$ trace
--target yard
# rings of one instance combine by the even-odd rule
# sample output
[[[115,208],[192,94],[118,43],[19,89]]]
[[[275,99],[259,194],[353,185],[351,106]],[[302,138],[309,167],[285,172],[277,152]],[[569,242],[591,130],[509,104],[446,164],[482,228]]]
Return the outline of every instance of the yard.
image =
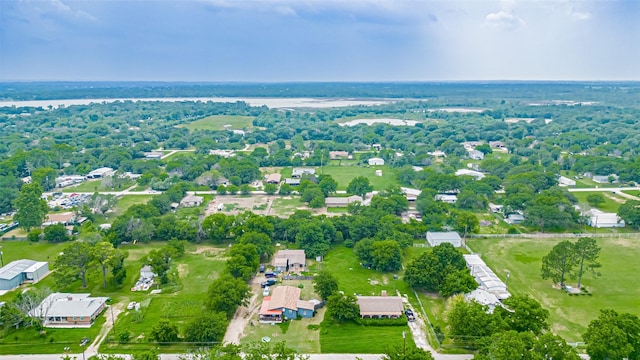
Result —
[[[321,168],[317,168],[317,174],[327,174],[332,176],[338,183],[338,190],[345,190],[352,179],[359,176],[363,176],[369,179],[375,191],[382,191],[393,185],[399,185],[396,176],[390,166],[339,166],[329,165]],[[376,170],[382,170],[382,176],[376,176],[375,174]]]
[[[136,185],[134,181],[127,178],[122,180],[121,184],[116,188],[108,187],[103,185],[103,179],[93,180],[86,181],[74,186],[65,187],[61,191],[65,193],[88,192],[116,192],[125,190],[131,186]]]
[[[364,326],[356,324],[352,322],[338,323],[328,320],[322,321],[320,332],[320,345],[322,353],[370,353],[377,354],[384,353],[388,350],[398,347],[403,348],[403,333],[405,333],[407,346],[415,346],[408,326]]]
[[[252,122],[254,118],[250,116],[221,115],[220,115],[213,115],[185,124],[178,125],[178,127],[183,127],[189,129],[190,131],[199,130],[224,130],[226,125],[230,125],[230,129],[234,129],[239,130],[252,127]]]
[[[592,206],[588,204],[587,198],[590,194],[599,193],[603,195],[605,199],[605,202],[596,206],[597,209],[606,212],[611,212],[616,213],[620,205],[624,203],[627,199],[619,195],[608,192],[572,192],[571,194],[575,196],[578,200],[581,206],[581,208],[585,209],[592,208]]]
[[[598,243],[602,249],[600,257],[602,275],[598,279],[588,275],[583,278],[583,283],[592,292],[593,296],[569,296],[551,284],[551,280],[542,280],[540,276],[541,259],[560,239],[468,239],[468,245],[475,251],[483,255],[485,261],[503,281],[507,270],[511,273],[508,285],[513,294],[528,294],[540,302],[550,313],[550,321],[553,331],[564,337],[569,342],[583,341],[581,335],[590,321],[597,317],[600,309],[611,308],[620,312],[629,312],[640,316],[640,308],[637,303],[640,298],[640,289],[637,285],[637,274],[640,270],[637,260],[640,256],[640,243],[636,238],[598,238]]]

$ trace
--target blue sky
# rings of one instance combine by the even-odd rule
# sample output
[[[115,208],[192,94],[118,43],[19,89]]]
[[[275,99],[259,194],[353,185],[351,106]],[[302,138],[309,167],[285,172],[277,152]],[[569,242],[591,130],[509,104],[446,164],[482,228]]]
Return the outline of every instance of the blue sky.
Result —
[[[18,80],[261,81],[392,81],[467,80],[640,80],[640,0],[512,0],[494,1],[472,0],[256,0],[250,1],[228,0],[0,0],[0,81]]]

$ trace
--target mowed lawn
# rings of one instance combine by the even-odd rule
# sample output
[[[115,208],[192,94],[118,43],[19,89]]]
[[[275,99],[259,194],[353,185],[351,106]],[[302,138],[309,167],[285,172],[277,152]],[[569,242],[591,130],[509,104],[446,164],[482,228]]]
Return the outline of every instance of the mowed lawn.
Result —
[[[213,115],[188,123],[179,125],[178,127],[183,127],[189,129],[190,131],[197,130],[223,130],[225,125],[231,125],[231,127],[229,128],[238,130],[252,127],[252,122],[255,117],[247,116],[221,115]]]
[[[384,190],[393,185],[398,185],[397,177],[390,166],[374,166],[370,167],[348,166],[337,166],[331,165],[329,166],[324,166],[321,170],[318,166],[317,171],[316,169],[317,174],[327,174],[332,176],[338,183],[338,190],[345,190],[352,179],[359,176],[363,176],[368,178],[374,190],[379,191]],[[376,176],[375,174],[376,170],[382,170],[382,176]]]
[[[588,208],[593,206],[588,204],[587,197],[592,194],[599,193],[603,195],[605,199],[605,202],[595,207],[601,211],[608,212],[612,212],[616,213],[620,205],[624,203],[627,199],[621,196],[607,192],[601,192],[573,192],[572,194],[577,198],[579,202],[584,208]]]
[[[470,239],[467,244],[475,251],[481,254],[483,259],[504,282],[507,269],[511,274],[508,285],[512,294],[528,294],[540,302],[550,313],[550,321],[553,331],[564,337],[569,342],[582,341],[582,334],[591,320],[598,316],[600,309],[610,308],[620,312],[628,312],[640,316],[640,288],[637,284],[637,275],[640,271],[640,239],[620,238],[603,238],[597,240],[602,249],[600,257],[601,276],[594,279],[590,274],[583,277],[583,284],[592,291],[593,296],[570,296],[553,286],[550,280],[542,280],[540,276],[541,260],[560,239]],[[575,284],[575,280],[569,280],[567,284]]]

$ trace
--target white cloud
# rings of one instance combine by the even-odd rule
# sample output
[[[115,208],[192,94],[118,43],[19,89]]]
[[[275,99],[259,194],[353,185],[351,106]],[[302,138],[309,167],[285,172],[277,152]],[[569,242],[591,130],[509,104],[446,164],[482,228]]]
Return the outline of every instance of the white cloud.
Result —
[[[525,25],[524,20],[514,14],[503,11],[488,14],[485,19],[485,23],[493,27],[506,30],[513,30]]]

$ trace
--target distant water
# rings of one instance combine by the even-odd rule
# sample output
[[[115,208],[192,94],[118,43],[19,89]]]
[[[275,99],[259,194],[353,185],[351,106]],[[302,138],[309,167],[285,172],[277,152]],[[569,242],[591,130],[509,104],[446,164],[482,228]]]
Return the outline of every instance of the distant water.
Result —
[[[84,105],[100,103],[110,103],[118,101],[131,101],[135,102],[144,101],[177,102],[189,101],[198,102],[236,102],[243,101],[252,106],[266,106],[270,108],[321,108],[342,107],[360,105],[369,105],[367,106],[379,105],[394,102],[391,100],[367,100],[345,99],[309,98],[247,98],[217,97],[197,98],[130,98],[108,99],[72,99],[50,100],[8,101],[0,101],[0,107],[39,107],[46,108],[50,107],[57,108],[61,106]]]

